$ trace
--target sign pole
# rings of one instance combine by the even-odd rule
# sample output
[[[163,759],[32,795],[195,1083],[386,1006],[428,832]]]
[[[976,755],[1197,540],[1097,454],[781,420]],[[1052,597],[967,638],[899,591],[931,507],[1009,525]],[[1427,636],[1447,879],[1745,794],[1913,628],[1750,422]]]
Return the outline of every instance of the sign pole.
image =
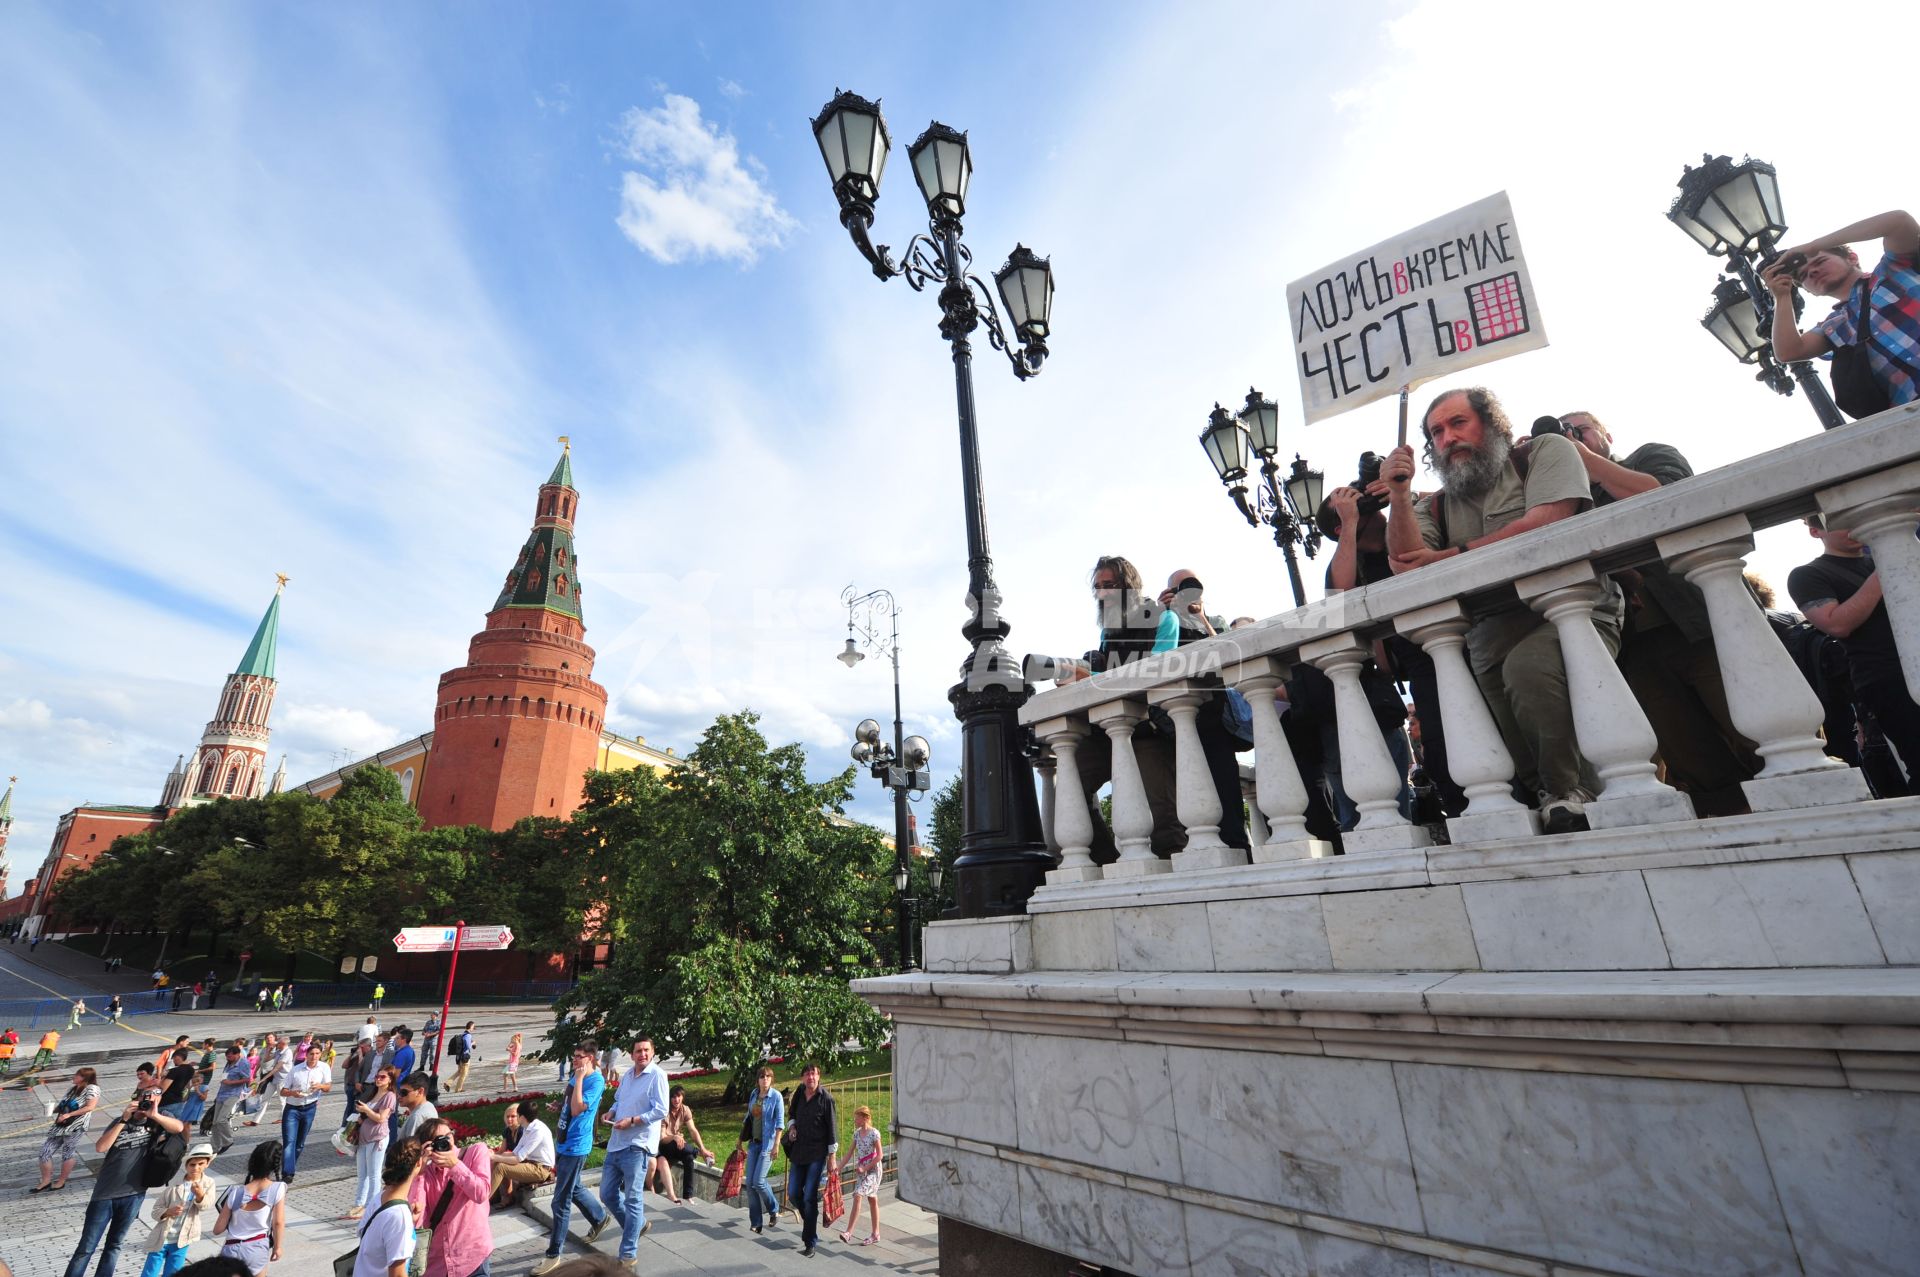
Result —
[[[464,920],[460,920],[456,924],[448,977],[444,995],[439,1027],[436,1034],[433,1048],[432,1071],[437,1077],[450,1010],[451,995],[456,972],[461,943],[466,927]]]

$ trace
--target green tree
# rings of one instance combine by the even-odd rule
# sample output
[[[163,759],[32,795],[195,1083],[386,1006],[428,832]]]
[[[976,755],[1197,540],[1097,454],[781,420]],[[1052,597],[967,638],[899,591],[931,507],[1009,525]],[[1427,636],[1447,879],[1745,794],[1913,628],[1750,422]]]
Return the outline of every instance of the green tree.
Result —
[[[589,1031],[619,1043],[649,1032],[661,1053],[713,1064],[730,1072],[728,1097],[743,1098],[754,1066],[771,1053],[791,1052],[828,1062],[851,1049],[872,1049],[885,1034],[885,1020],[850,992],[848,979],[880,970],[880,957],[862,928],[879,924],[891,894],[890,855],[875,829],[837,819],[852,789],[853,768],[822,785],[808,782],[799,746],[769,747],[751,711],[718,718],[680,769],[663,776],[644,769],[589,778],[586,804],[573,817],[591,866],[581,876],[604,890],[603,932],[615,942],[609,967],[589,974],[556,1005],[555,1049],[564,1050]]]

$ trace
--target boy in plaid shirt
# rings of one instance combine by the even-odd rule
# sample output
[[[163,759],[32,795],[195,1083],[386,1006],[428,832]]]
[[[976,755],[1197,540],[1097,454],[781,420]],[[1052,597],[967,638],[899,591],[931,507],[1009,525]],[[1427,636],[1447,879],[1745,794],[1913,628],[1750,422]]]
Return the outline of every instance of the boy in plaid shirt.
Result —
[[[1779,258],[1763,275],[1776,300],[1771,338],[1776,357],[1789,362],[1825,355],[1837,348],[1856,344],[1862,316],[1870,300],[1872,313],[1867,353],[1869,367],[1894,407],[1920,398],[1920,222],[1907,212],[1897,210],[1870,217],[1802,245],[1781,250]],[[1828,317],[1803,334],[1796,328],[1791,296],[1795,283],[1817,295],[1837,299]],[[1858,256],[1846,245],[1881,237],[1883,254],[1871,271],[1862,270]],[[1803,255],[1805,264],[1792,266]]]

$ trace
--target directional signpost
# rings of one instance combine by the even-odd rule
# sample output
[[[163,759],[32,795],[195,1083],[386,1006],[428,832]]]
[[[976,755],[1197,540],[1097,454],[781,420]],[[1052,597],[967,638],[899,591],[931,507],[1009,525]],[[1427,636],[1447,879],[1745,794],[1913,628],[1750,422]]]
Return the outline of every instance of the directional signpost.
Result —
[[[499,925],[469,926],[463,920],[450,925],[403,928],[394,938],[396,949],[403,954],[449,952],[451,957],[439,1028],[433,1044],[431,1069],[437,1074],[451,1003],[451,996],[459,955],[464,950],[504,950],[510,947],[513,937],[511,928]]]

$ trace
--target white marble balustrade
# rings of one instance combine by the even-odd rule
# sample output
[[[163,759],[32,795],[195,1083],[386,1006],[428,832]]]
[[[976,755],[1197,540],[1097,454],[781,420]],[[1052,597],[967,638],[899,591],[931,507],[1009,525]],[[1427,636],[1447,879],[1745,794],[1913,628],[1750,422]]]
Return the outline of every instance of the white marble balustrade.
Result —
[[[1050,845],[1061,857],[1048,889],[1122,878],[1173,885],[1189,874],[1299,861],[1328,853],[1304,827],[1308,792],[1286,741],[1276,692],[1296,663],[1316,664],[1335,685],[1343,784],[1360,811],[1358,826],[1343,838],[1356,873],[1371,853],[1417,851],[1430,839],[1398,813],[1400,782],[1358,680],[1374,639],[1395,631],[1419,643],[1434,660],[1453,774],[1470,799],[1466,814],[1448,821],[1452,845],[1537,836],[1538,816],[1511,795],[1515,765],[1467,665],[1464,642],[1473,614],[1487,606],[1530,606],[1554,627],[1566,666],[1576,737],[1604,787],[1587,812],[1595,830],[1693,820],[1692,800],[1658,779],[1653,731],[1592,620],[1607,573],[1660,559],[1704,593],[1734,725],[1756,745],[1765,767],[1744,789],[1755,812],[1865,801],[1869,795],[1860,774],[1826,756],[1819,738],[1822,710],[1744,585],[1742,574],[1754,531],[1822,511],[1873,549],[1910,687],[1920,694],[1920,409],[1914,404],[1405,575],[1036,696],[1021,711],[1052,754],[1044,794]],[[1217,690],[1231,685],[1247,697],[1253,716],[1252,784],[1247,788],[1251,853],[1227,846],[1219,835],[1223,812],[1202,751],[1197,716],[1218,711]],[[1174,725],[1176,804],[1188,847],[1167,861],[1152,852],[1153,819],[1132,738],[1153,707],[1164,709]],[[1100,868],[1089,857],[1095,814],[1078,762],[1079,751],[1095,730],[1111,743],[1115,863]]]

